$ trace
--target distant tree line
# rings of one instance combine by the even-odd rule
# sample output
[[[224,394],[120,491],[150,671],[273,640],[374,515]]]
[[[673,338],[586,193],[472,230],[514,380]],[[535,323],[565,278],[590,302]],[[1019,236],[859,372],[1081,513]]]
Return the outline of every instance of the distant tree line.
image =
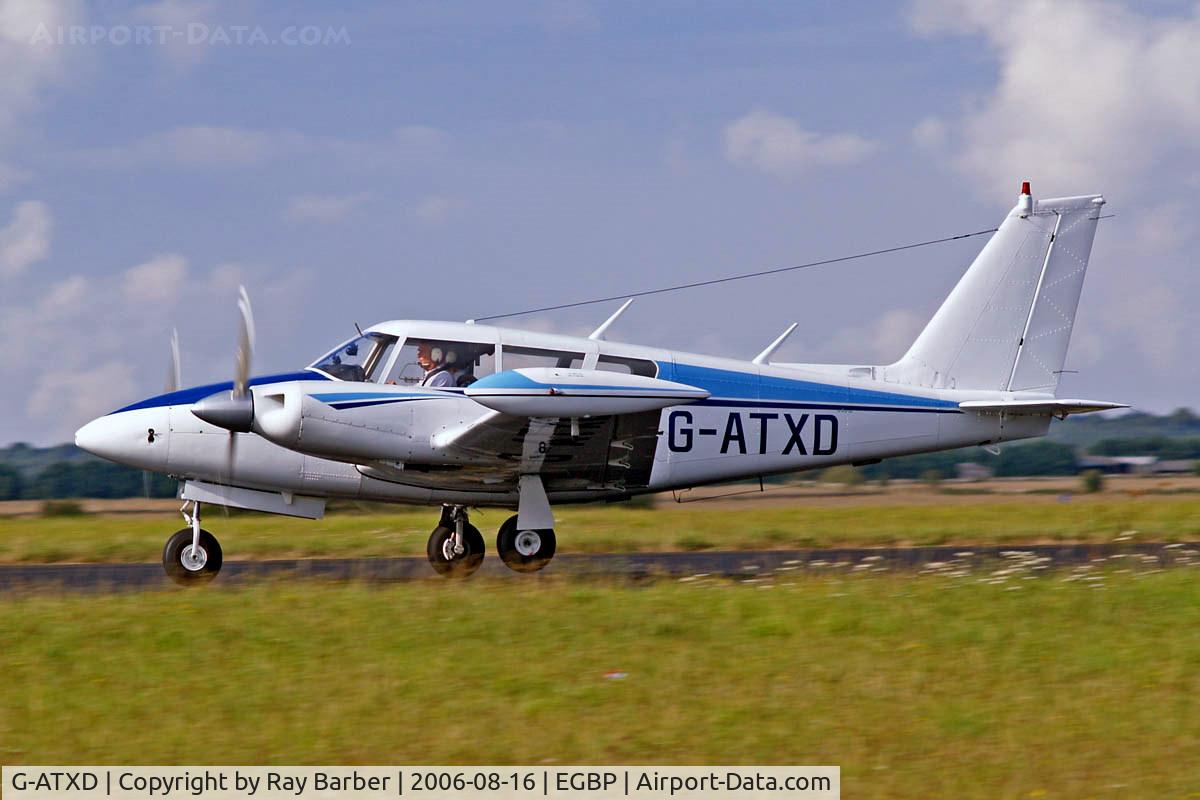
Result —
[[[979,448],[963,449],[885,459],[880,463],[863,466],[861,470],[865,477],[871,479],[924,479],[936,474],[944,479],[956,476],[956,464],[973,461],[991,468],[998,477],[1075,475],[1079,471],[1076,450],[1069,445],[1044,440],[1003,448],[999,455],[993,455]]]
[[[1130,437],[1109,438],[1100,441],[1090,448],[1090,452],[1097,455],[1116,456],[1156,456],[1161,459],[1193,459],[1200,458],[1200,437],[1178,438],[1170,438],[1162,436]]]
[[[0,464],[0,500],[37,499],[56,499],[80,497],[101,498],[142,497],[175,497],[177,482],[163,475],[145,473],[140,470],[108,462],[90,461],[63,461],[51,463],[32,477],[25,477],[12,465]]]

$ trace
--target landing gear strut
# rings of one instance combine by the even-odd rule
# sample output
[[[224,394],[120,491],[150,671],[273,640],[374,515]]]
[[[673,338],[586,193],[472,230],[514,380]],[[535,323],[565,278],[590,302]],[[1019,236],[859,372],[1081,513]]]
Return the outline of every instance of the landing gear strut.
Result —
[[[431,533],[427,545],[427,556],[435,571],[444,576],[462,578],[468,577],[482,565],[485,549],[484,540],[478,529],[469,523],[466,507],[459,505],[444,505],[438,527]]]
[[[163,565],[168,577],[180,585],[191,586],[209,582],[220,572],[223,558],[220,544],[212,534],[200,527],[200,511],[198,502],[190,501],[192,512],[188,512],[188,501],[180,508],[187,526],[174,533],[167,541],[163,551]]]
[[[505,565],[517,572],[534,572],[543,568],[551,561],[556,549],[556,537],[552,528],[535,530],[531,529],[522,530],[518,529],[518,514],[507,519],[498,531],[496,544],[498,552]]]

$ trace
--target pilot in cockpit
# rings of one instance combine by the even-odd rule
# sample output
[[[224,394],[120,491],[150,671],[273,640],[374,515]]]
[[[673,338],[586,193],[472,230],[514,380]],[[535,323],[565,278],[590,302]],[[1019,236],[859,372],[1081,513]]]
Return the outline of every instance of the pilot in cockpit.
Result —
[[[438,343],[420,342],[417,349],[417,363],[424,371],[424,375],[419,385],[425,387],[439,388],[446,387],[454,387],[458,385],[457,364],[460,355],[451,347]]]

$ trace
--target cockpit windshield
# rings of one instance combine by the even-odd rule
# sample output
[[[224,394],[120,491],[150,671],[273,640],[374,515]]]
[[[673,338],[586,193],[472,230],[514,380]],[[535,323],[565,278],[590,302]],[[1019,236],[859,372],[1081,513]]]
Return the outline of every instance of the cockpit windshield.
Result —
[[[359,382],[378,381],[388,359],[388,355],[397,341],[397,337],[376,333],[368,333],[343,344],[311,366],[324,372],[332,377],[342,380]]]

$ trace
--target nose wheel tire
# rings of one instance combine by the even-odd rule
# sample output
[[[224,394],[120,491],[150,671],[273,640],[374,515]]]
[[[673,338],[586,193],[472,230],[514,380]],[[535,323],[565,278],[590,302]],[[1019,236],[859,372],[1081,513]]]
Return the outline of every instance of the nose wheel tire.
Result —
[[[168,540],[163,551],[163,566],[169,578],[180,585],[191,586],[202,584],[212,580],[220,571],[222,564],[222,551],[218,540],[206,530],[200,530],[199,547],[194,551],[192,546],[193,534],[192,528],[188,527],[175,532]]]
[[[479,569],[484,558],[485,548],[483,537],[477,528],[465,523],[463,531],[464,552],[458,554],[454,552],[455,529],[440,525],[431,533],[427,545],[427,557],[434,570],[443,577],[466,578]]]
[[[556,550],[556,537],[553,529],[519,530],[517,526],[518,517],[514,514],[501,527],[497,535],[497,551],[505,565],[516,572],[535,572],[545,567],[553,557]]]

